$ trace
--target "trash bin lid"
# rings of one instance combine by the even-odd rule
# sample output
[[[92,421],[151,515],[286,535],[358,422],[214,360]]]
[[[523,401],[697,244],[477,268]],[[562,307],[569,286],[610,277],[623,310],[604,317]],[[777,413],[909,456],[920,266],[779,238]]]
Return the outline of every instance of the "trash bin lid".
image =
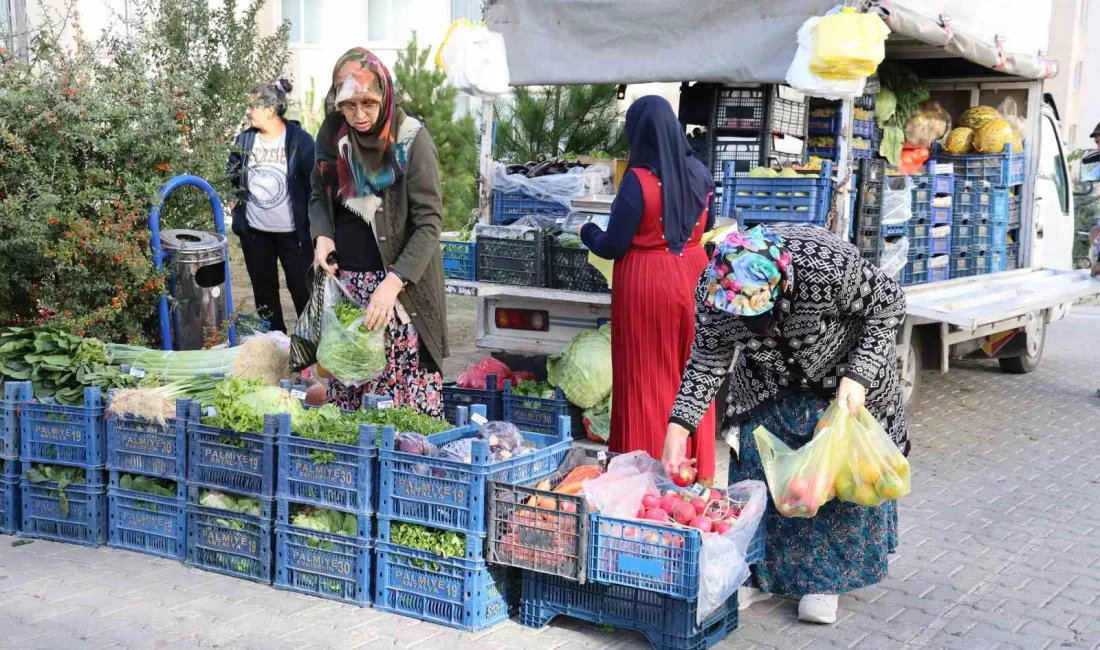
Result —
[[[164,230],[161,234],[161,244],[165,251],[182,252],[193,254],[208,252],[218,252],[223,251],[227,240],[225,236],[214,233],[187,229]]]

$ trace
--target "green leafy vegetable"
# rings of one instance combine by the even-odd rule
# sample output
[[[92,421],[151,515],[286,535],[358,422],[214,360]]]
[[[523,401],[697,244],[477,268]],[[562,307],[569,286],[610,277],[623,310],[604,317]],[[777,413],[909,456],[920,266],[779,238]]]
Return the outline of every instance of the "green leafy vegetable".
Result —
[[[419,414],[409,409],[389,409],[345,412],[330,403],[321,407],[304,410],[292,418],[293,432],[300,437],[334,444],[357,445],[360,438],[359,431],[361,425],[373,425],[378,427],[374,444],[381,445],[382,427],[391,426],[398,432],[411,432],[428,435],[445,431],[452,428],[447,422]],[[322,464],[333,461],[334,456],[331,452],[314,452],[312,462]]]
[[[238,432],[262,432],[264,428],[264,416],[288,412],[294,419],[301,411],[303,406],[286,389],[270,386],[264,386],[259,379],[242,379],[228,376],[219,383],[214,393],[213,403],[215,411],[215,415],[203,417],[202,422],[209,425]]]
[[[610,326],[605,325],[598,330],[585,331],[573,339],[566,351],[547,360],[548,379],[550,384],[561,388],[570,402],[583,409],[590,408],[603,401],[611,392],[612,382]]]
[[[34,464],[26,473],[27,479],[33,483],[57,483],[56,489],[49,492],[49,496],[58,498],[60,512],[64,518],[69,516],[69,501],[66,489],[69,485],[84,484],[86,480],[84,468],[39,464]]]
[[[556,238],[557,242],[560,246],[571,248],[584,248],[581,238],[576,234],[571,232],[560,233]]]
[[[401,408],[397,409],[376,409],[363,412],[368,424],[373,424],[379,427],[391,426],[398,432],[408,432],[417,433],[425,436],[449,430],[453,427],[445,421],[420,414],[408,408]]]
[[[119,480],[119,487],[123,490],[139,492],[163,497],[172,498],[177,497],[177,484],[173,481],[142,475],[122,474]],[[158,512],[158,503],[143,501],[135,501],[135,507],[153,512]]]
[[[531,380],[526,380],[521,382],[516,386],[512,390],[513,395],[543,399],[553,399],[556,395],[556,390],[550,383]]]
[[[300,509],[292,515],[291,523],[295,526],[325,533],[351,537],[355,537],[358,531],[358,517],[352,513],[346,513],[331,509],[312,507],[307,506]]]
[[[390,533],[392,544],[416,549],[434,554],[445,558],[465,556],[466,548],[466,539],[464,535],[456,532],[430,528],[422,525],[399,522],[391,524]],[[422,568],[427,565],[431,570],[438,571],[440,567],[438,563],[426,563],[421,560],[413,560],[413,565]]]
[[[884,61],[879,68],[878,73],[883,90],[893,94],[894,108],[891,116],[883,120],[880,116],[878,120],[885,133],[879,153],[893,165],[898,165],[905,138],[902,128],[919,110],[921,104],[929,99],[930,95],[927,89],[912,70],[896,62]],[[883,107],[881,113],[886,114],[891,96],[883,96],[887,106]],[[881,114],[876,103],[876,118]],[[876,102],[884,95],[881,91],[876,98]]]
[[[594,436],[601,439],[605,442],[609,439],[610,431],[611,409],[611,396],[609,395],[607,400],[584,412],[583,419],[590,433]]]
[[[80,405],[83,401],[84,387],[94,386],[102,389],[121,388],[136,385],[136,380],[108,366],[107,347],[95,338],[81,339],[54,327],[35,327],[31,328],[9,328],[0,335],[0,380],[31,381],[35,398],[53,397],[62,405]]]
[[[902,128],[898,126],[888,126],[883,129],[883,139],[881,144],[879,153],[892,165],[897,165],[900,160],[901,153],[904,147],[904,141],[905,137]]]
[[[257,517],[261,516],[260,502],[258,498],[231,495],[213,490],[203,490],[200,495],[199,504],[204,507]],[[233,530],[239,531],[244,529],[244,522],[238,519],[215,519],[217,525]]]
[[[875,100],[875,114],[876,120],[880,128],[885,128],[886,123],[894,116],[897,105],[897,98],[894,92],[888,88],[883,87],[876,95]]]
[[[385,328],[367,330],[363,323],[363,309],[343,300],[324,314],[324,325],[316,354],[318,364],[342,383],[347,385],[358,386],[378,376],[385,369]]]

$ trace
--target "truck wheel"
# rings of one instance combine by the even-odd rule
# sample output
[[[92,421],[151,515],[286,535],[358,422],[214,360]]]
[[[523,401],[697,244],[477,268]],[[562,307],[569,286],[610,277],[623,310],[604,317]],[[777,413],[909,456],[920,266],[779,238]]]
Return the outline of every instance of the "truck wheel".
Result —
[[[1045,312],[1041,312],[1032,321],[1026,332],[1027,340],[1027,354],[1019,357],[1000,358],[999,363],[1002,371],[1011,374],[1029,374],[1037,368],[1041,359],[1045,346],[1045,339],[1047,331],[1047,316]]]
[[[923,352],[919,328],[914,328],[910,337],[910,344],[906,352],[907,363],[901,364],[899,359],[899,380],[902,396],[902,400],[907,409],[916,403],[919,392],[920,382],[923,371]]]

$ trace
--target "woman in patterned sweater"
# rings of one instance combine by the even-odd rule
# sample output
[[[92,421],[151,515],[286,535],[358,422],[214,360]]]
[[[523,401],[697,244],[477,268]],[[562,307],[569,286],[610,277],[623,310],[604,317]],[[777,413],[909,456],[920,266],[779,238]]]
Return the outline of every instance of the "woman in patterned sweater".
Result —
[[[728,482],[765,479],[752,431],[762,425],[794,449],[809,441],[820,416],[834,398],[854,413],[864,404],[907,455],[909,450],[907,424],[897,376],[895,337],[905,315],[905,297],[898,284],[862,258],[856,249],[822,228],[772,223],[728,236],[697,286],[696,339],[670,419],[662,461],[668,469],[676,468],[685,457],[685,441],[702,419],[728,373],[730,377],[726,408],[725,437],[732,449]],[[825,624],[835,622],[838,595],[880,582],[887,574],[888,556],[897,546],[896,501],[872,508],[832,501],[821,508],[815,518],[780,517],[770,500],[766,517],[767,559],[753,570],[754,589],[743,590],[741,608],[774,594],[800,599],[800,620]]]

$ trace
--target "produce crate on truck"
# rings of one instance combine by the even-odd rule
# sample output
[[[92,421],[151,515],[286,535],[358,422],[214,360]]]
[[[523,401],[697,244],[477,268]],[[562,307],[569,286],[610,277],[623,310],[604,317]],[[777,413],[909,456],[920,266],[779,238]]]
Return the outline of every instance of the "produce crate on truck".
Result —
[[[921,250],[914,250],[911,245],[909,252],[908,260],[902,271],[901,282],[902,286],[906,286],[927,283],[929,274],[929,257],[927,249]]]
[[[554,238],[548,237],[546,241],[547,279],[549,288],[572,291],[596,293],[610,293],[606,278],[601,272],[588,262],[589,250],[583,247],[569,247],[558,244]]]
[[[918,224],[925,224],[934,226],[951,224],[953,217],[953,195],[956,179],[950,175],[929,175],[909,176],[910,181],[914,184],[911,197],[913,218]]]
[[[107,504],[107,489],[102,470],[84,470],[84,483],[73,483],[63,486],[57,481],[33,482],[25,476],[21,481],[21,529],[19,534],[23,537],[44,539],[93,547],[97,547],[106,542],[108,517]]]
[[[583,434],[583,427],[580,423],[581,411],[569,403],[560,388],[554,389],[554,397],[542,398],[515,394],[512,389],[511,382],[507,380],[502,398],[503,408],[503,420],[514,424],[522,430],[553,436],[558,430],[561,417],[569,418],[573,434]]]
[[[177,400],[176,407],[179,417],[167,419],[164,425],[137,417],[118,415],[107,411],[105,418],[105,425],[107,440],[107,469],[180,481],[186,479],[187,453],[187,429],[186,412],[189,402],[185,400]]]
[[[187,517],[186,530],[186,564],[193,567],[265,584],[271,584],[272,564],[273,500],[253,497],[259,504],[259,516],[204,506],[200,502],[200,488],[189,486],[186,508]]]
[[[319,507],[359,513],[376,512],[378,495],[378,462],[377,427],[360,425],[359,442],[354,445],[320,441],[301,437],[292,431],[289,414],[276,416],[280,419],[278,443],[278,498]]]
[[[491,461],[488,443],[476,439],[472,445],[472,462],[467,463],[444,457],[431,457],[397,450],[395,446],[396,434],[390,426],[383,429],[383,444],[381,448],[381,487],[379,499],[379,515],[407,522],[469,534],[484,535],[486,531],[485,513],[486,483],[490,479],[523,483],[550,475],[559,465],[572,443],[568,418],[561,418],[556,436],[523,432],[524,445],[534,449],[505,460]],[[464,407],[459,410],[459,426],[449,431],[428,436],[428,441],[437,447],[454,441],[476,437],[479,428],[478,424],[467,424],[467,412]],[[485,409],[475,405],[473,412],[476,419],[485,419]]]
[[[276,494],[276,442],[286,421],[274,415],[264,416],[264,432],[241,433],[201,423],[202,412],[199,404],[191,402],[187,404],[188,462],[187,467],[187,484],[244,495],[270,499]]]
[[[477,235],[477,280],[483,282],[532,287],[544,287],[544,259],[543,232],[537,228],[503,227],[479,227]]]
[[[128,475],[112,470],[109,475],[108,502],[109,519],[108,528],[108,546],[135,551],[171,559],[183,560],[186,556],[186,488],[182,480],[176,480],[176,495],[154,494],[134,488],[134,484],[142,481],[146,477]]]
[[[958,180],[973,182],[985,182],[994,187],[1007,187],[1022,184],[1026,178],[1026,155],[1025,151],[1013,152],[1008,144],[1008,152],[999,154],[964,154],[960,155],[937,152],[934,157],[937,162],[950,163],[954,166],[954,175]]]
[[[457,280],[474,281],[478,278],[476,272],[477,252],[477,243],[473,241],[441,240],[441,244],[444,273],[445,277]]]
[[[361,606],[370,605],[372,601],[371,584],[373,547],[372,543],[373,515],[369,513],[356,514],[350,513],[344,516],[357,518],[355,535],[347,535],[323,532],[292,524],[292,503],[280,498],[277,504],[277,521],[275,525],[275,569],[274,584],[277,588]]]
[[[20,455],[20,440],[19,417],[20,408],[22,404],[31,400],[33,396],[32,384],[28,381],[16,382],[9,381],[1,383],[0,404],[0,458],[14,459]]]
[[[457,422],[458,408],[463,407],[469,408],[475,405],[484,405],[486,409],[486,418],[490,421],[502,420],[503,398],[504,390],[488,389],[461,388],[454,383],[446,383],[443,388],[443,395],[444,417],[446,421],[453,424]],[[486,378],[486,386],[498,386],[497,374],[489,374]]]
[[[988,250],[992,242],[992,229],[988,217],[975,215],[955,219],[952,225],[952,241],[951,252],[957,255],[967,251],[979,251]]]
[[[509,596],[516,597],[511,592],[506,568],[464,558],[445,557],[429,552],[378,541],[376,547],[374,586],[374,609],[397,614],[470,632],[482,630],[509,619],[510,614]]]
[[[712,122],[712,131],[768,132],[775,134],[788,135],[803,138],[807,130],[808,102],[805,95],[787,86],[773,85],[757,86],[731,86],[718,88]]]
[[[58,404],[51,398],[38,399],[22,404],[19,415],[21,435],[21,459],[26,462],[36,462],[94,468],[104,468],[106,456],[106,438],[104,428],[104,416],[105,410],[100,389],[95,387],[85,387],[83,406],[66,406]]]
[[[802,223],[824,226],[827,222],[834,188],[831,163],[825,163],[817,176],[740,178],[726,173],[723,194],[723,216],[735,219],[744,226],[760,223],[779,222]]]
[[[885,170],[885,160],[860,160],[859,165],[859,180],[857,184],[856,205],[853,214],[853,228],[856,235],[857,247],[862,258],[877,265],[883,253],[883,237],[887,234],[882,223],[886,179]]]
[[[643,635],[655,650],[706,650],[716,645],[739,627],[737,592],[700,623],[696,623],[699,600],[683,600],[652,592],[618,585],[579,584],[560,577],[529,571],[524,573],[519,622],[526,627],[542,628],[557,616],[566,616],[598,625],[636,631]]]
[[[0,475],[0,534],[13,535],[20,531],[21,516],[20,503],[21,492],[20,479],[18,475],[14,476]]]
[[[950,278],[955,279],[987,274],[991,269],[989,249],[971,249],[951,256],[950,273]]]
[[[504,192],[500,190],[493,190],[492,225],[508,225],[523,217],[530,216],[547,217],[553,219],[563,218],[569,214],[569,208],[557,202],[539,199],[520,192]]]

